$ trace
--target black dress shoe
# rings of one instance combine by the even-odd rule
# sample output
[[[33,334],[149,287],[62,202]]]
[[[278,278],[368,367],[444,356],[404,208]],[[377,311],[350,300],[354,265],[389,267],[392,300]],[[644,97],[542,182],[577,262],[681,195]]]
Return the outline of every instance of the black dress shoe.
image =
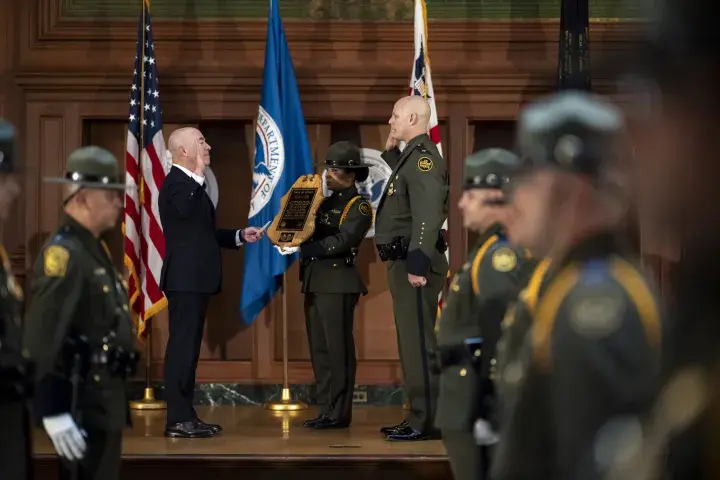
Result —
[[[180,422],[171,424],[167,424],[164,433],[164,437],[181,438],[208,438],[214,436],[216,433],[210,427],[195,421],[190,421],[186,422]]]
[[[318,429],[343,429],[349,427],[349,422],[342,422],[338,420],[327,417],[323,417],[323,418],[316,422],[311,424],[309,428]]]
[[[386,440],[398,442],[405,442],[420,441],[440,439],[439,433],[435,432],[421,432],[409,426],[393,434],[387,435]]]
[[[319,416],[312,419],[307,420],[303,422],[303,426],[307,428],[312,428],[314,424],[315,424],[322,421],[326,418],[327,418],[324,414],[320,414]]]
[[[409,423],[405,420],[403,420],[400,424],[392,426],[386,427],[382,427],[380,430],[381,433],[385,435],[389,435],[394,434],[400,430],[402,430],[409,427]]]
[[[211,429],[214,433],[218,433],[222,431],[222,427],[220,425],[207,423],[204,422],[198,418],[198,419],[195,420],[196,423],[200,425]]]

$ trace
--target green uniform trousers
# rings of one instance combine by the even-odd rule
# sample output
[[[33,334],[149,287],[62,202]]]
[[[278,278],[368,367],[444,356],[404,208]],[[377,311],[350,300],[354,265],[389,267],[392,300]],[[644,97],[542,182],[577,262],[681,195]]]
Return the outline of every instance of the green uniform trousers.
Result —
[[[28,409],[23,401],[1,401],[0,406],[0,424],[2,428],[2,434],[0,438],[0,480],[27,480],[32,478],[32,459],[31,432]]]
[[[480,447],[476,442],[472,432],[450,431],[443,430],[442,435],[443,443],[450,462],[454,480],[486,480],[487,447]]]
[[[353,330],[354,322],[354,311],[359,299],[359,293],[305,293],[305,317],[312,364],[317,386],[318,403],[321,407],[320,413],[325,415],[342,423],[350,423],[352,418],[352,408],[356,370],[357,365]]]
[[[408,280],[408,275],[403,261],[388,261],[388,283],[392,298],[398,341],[398,347],[404,378],[404,388],[410,404],[410,411],[406,419],[412,428],[425,433],[433,428],[434,412],[437,403],[439,376],[430,367],[427,373],[430,384],[430,396],[429,403],[426,397],[425,376],[423,370],[422,355],[428,356],[428,351],[421,352],[420,336],[418,320],[417,297],[418,288],[413,287]],[[447,276],[448,264],[445,255],[436,251],[426,277],[427,284],[421,288],[423,310],[422,316],[426,350],[432,351],[436,350],[436,340],[434,329],[438,305],[438,298]],[[428,358],[427,365],[431,366]]]
[[[122,431],[116,430],[109,431],[93,429],[85,429],[87,434],[86,440],[87,448],[84,458],[76,465],[78,471],[77,480],[119,480],[120,476],[122,440]],[[69,462],[61,461],[59,480],[72,480],[72,467]]]

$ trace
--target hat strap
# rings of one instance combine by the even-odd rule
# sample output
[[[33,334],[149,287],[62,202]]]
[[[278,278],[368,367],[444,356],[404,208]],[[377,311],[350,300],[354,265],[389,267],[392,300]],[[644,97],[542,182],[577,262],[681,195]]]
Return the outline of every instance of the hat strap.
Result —
[[[107,184],[118,183],[118,179],[115,177],[104,176],[90,175],[83,174],[79,172],[69,172],[64,176],[69,180],[75,182],[97,183],[102,184]]]

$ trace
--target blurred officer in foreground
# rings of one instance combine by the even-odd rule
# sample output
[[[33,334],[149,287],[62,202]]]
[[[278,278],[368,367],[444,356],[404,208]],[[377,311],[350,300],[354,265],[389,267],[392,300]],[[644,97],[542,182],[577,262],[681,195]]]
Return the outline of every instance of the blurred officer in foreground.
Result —
[[[356,369],[355,343],[353,333],[355,308],[361,294],[367,294],[367,289],[355,265],[358,249],[373,222],[372,206],[358,192],[355,181],[363,182],[369,174],[368,165],[362,162],[360,149],[352,143],[343,141],[332,144],[326,156],[325,169],[327,188],[334,192],[322,202],[316,215],[316,227],[312,237],[299,247],[278,249],[285,255],[300,251],[302,291],[305,295],[305,314],[308,339],[321,409],[319,416],[304,423],[306,428],[323,429],[347,428],[351,422]]]
[[[122,194],[125,188],[115,156],[101,148],[91,146],[78,149],[68,157],[66,177],[47,180],[69,184],[64,215],[59,226],[42,249],[35,264],[32,282],[32,299],[27,312],[24,345],[37,363],[37,387],[35,411],[61,459],[61,478],[77,478],[83,480],[113,480],[119,478],[122,432],[130,420],[125,379],[134,372],[137,356],[133,346],[133,328],[129,311],[127,292],[100,235],[114,228],[123,205]]]
[[[22,336],[23,290],[13,274],[9,257],[3,245],[0,243],[0,424],[4,430],[0,438],[0,477],[4,480],[26,480],[32,478],[32,444],[27,401],[32,391],[31,365],[22,349]],[[4,233],[4,227],[13,204],[21,190],[15,176],[17,158],[15,149],[16,133],[12,125],[0,119],[0,236]]]
[[[658,387],[663,338],[666,334],[653,286],[636,265],[614,233],[624,212],[617,187],[605,169],[612,154],[614,137],[623,129],[623,118],[615,108],[594,97],[578,92],[565,92],[527,107],[520,116],[517,135],[520,152],[533,165],[515,184],[512,196],[517,215],[509,229],[511,242],[528,247],[535,254],[553,258],[553,270],[543,287],[526,342],[503,352],[503,369],[499,372],[502,410],[500,440],[492,466],[492,479],[600,479],[607,465],[606,452],[617,444],[617,430],[638,425],[636,416],[646,412]]]
[[[681,257],[671,286],[676,322],[672,353],[665,383],[647,422],[642,448],[634,444],[635,457],[631,462],[619,452],[615,478],[639,480],[654,478],[683,479],[701,479],[720,478],[720,395],[720,323],[717,319],[720,278],[716,273],[720,268],[720,202],[718,149],[720,105],[720,31],[717,21],[720,15],[720,2],[709,0],[659,0],[649,10],[650,21],[646,25],[647,42],[629,62],[620,86],[634,102],[628,108],[630,131],[636,154],[631,160],[633,189],[646,228],[643,235],[654,244],[670,242],[670,252]]]
[[[464,191],[458,206],[462,213],[465,227],[472,231],[480,231],[480,239],[468,257],[468,261],[454,276],[441,316],[436,326],[438,348],[433,358],[440,371],[440,389],[435,425],[442,430],[442,437],[456,480],[474,480],[487,478],[488,447],[497,440],[490,434],[484,445],[478,446],[473,436],[473,426],[480,417],[488,423],[493,414],[494,394],[495,348],[500,335],[501,323],[509,304],[514,300],[525,283],[534,263],[526,259],[523,251],[508,243],[504,227],[511,212],[503,196],[502,187],[512,180],[512,175],[520,166],[520,159],[511,152],[501,149],[485,149],[465,158],[464,175]]]

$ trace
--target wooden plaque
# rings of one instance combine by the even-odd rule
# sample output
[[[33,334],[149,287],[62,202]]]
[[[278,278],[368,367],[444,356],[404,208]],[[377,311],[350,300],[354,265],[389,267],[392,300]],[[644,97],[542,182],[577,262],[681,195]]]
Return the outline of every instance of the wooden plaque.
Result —
[[[315,228],[315,219],[317,211],[324,198],[322,188],[322,174],[317,174],[304,175],[297,179],[286,195],[282,197],[280,210],[268,229],[267,236],[272,243],[281,247],[294,247],[298,246],[311,237]]]

